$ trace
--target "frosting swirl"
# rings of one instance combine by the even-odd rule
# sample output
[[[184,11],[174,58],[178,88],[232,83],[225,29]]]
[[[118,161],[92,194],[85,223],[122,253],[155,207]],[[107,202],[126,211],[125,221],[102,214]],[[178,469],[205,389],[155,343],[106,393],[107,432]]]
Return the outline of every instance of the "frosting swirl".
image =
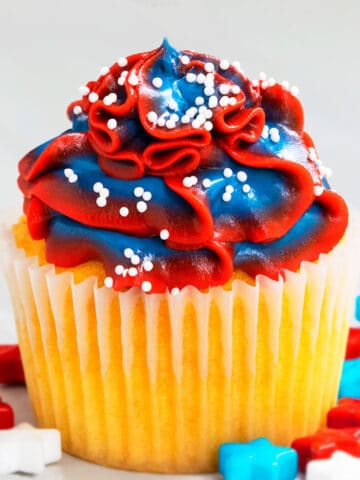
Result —
[[[68,114],[72,122],[72,128],[27,154],[19,163],[19,185],[24,194],[24,207],[30,233],[34,239],[46,239],[46,259],[65,268],[93,259],[103,261],[108,276],[105,283],[119,290],[136,285],[149,293],[193,285],[201,289],[226,283],[237,269],[253,276],[264,274],[276,279],[284,269],[297,270],[303,260],[315,261],[321,253],[328,253],[342,238],[347,224],[347,208],[342,198],[330,189],[311,139],[303,130],[303,114],[300,102],[289,90],[273,82],[252,82],[235,66],[210,56],[188,51],[179,52],[165,41],[160,48],[121,59],[111,67],[102,69],[100,77],[82,88],[83,98],[69,105]]]

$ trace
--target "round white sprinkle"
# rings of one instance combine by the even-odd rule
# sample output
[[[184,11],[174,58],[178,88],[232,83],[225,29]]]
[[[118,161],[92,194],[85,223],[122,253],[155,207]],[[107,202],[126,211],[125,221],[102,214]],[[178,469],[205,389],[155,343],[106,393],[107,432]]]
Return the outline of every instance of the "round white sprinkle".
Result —
[[[150,281],[144,281],[141,286],[142,290],[145,292],[150,292],[152,288],[152,285]]]
[[[104,279],[104,283],[105,287],[110,288],[114,287],[113,286],[113,278],[109,277],[107,277]]]
[[[174,120],[170,119],[166,121],[166,124],[165,124],[168,129],[174,129],[176,126],[176,124]]]
[[[200,112],[198,113],[204,114],[206,113],[208,109],[207,108],[205,105],[201,105],[203,106],[200,106],[198,110]]]
[[[158,126],[162,127],[165,126],[166,121],[165,118],[161,117],[160,117],[157,122]]]
[[[120,208],[119,211],[120,216],[124,217],[128,216],[129,212],[129,209],[126,207],[124,206]]]
[[[324,191],[324,190],[323,186],[317,185],[314,188],[314,192],[315,196],[321,196]]]
[[[204,104],[204,98],[200,96],[199,96],[195,98],[195,103],[198,107],[199,106]]]
[[[206,74],[205,85],[208,86],[213,86],[215,77],[213,73],[208,73]]]
[[[292,86],[290,89],[291,94],[294,96],[298,96],[299,94],[299,88],[296,86]]]
[[[182,55],[180,58],[181,63],[184,65],[185,65],[189,64],[190,60],[190,58],[186,55]]]
[[[97,193],[99,193],[103,188],[103,184],[100,182],[96,182],[93,186],[93,191]]]
[[[270,134],[270,140],[274,143],[278,143],[280,140],[280,136],[278,132],[276,133],[274,133]]]
[[[194,117],[196,114],[198,110],[196,107],[193,107],[189,108],[186,112],[186,114],[190,119]],[[199,98],[201,98],[200,96]]]
[[[88,96],[90,102],[93,103],[95,103],[99,98],[98,94],[94,92],[92,92],[91,94],[90,92],[89,98]]]
[[[262,138],[267,139],[269,136],[269,129],[267,125],[265,125],[263,129],[262,134],[261,133]]]
[[[272,77],[271,76],[268,80],[268,85],[270,86],[274,86],[276,82],[274,78]]]
[[[228,60],[224,59],[220,61],[220,68],[223,70],[227,70],[230,66],[230,62]]]
[[[209,188],[211,185],[211,180],[207,178],[205,178],[204,180],[203,178],[202,184],[204,188]]]
[[[153,269],[153,264],[150,260],[146,260],[143,262],[143,266],[144,270],[149,272],[150,271]]]
[[[97,206],[101,207],[101,208],[106,206],[107,202],[106,198],[104,197],[98,197],[96,200],[96,202]]]
[[[171,289],[171,295],[174,295],[175,296],[180,294],[180,289],[177,287],[175,287]]]
[[[142,197],[142,196],[144,193],[144,188],[140,186],[136,187],[135,188],[133,191],[134,196],[138,198]]]
[[[214,71],[214,64],[212,62],[209,62],[205,63],[205,64],[204,68],[206,72],[210,72],[209,73]]]
[[[269,131],[270,135],[279,134],[279,132],[278,128],[274,127],[270,128]]]
[[[139,256],[135,254],[135,256],[134,254],[131,258],[131,263],[134,265],[138,265],[140,262],[140,258]]]
[[[241,182],[245,182],[247,180],[247,176],[246,172],[242,171],[238,171],[237,174],[237,179]]]
[[[252,84],[254,87],[258,87],[259,85],[259,81],[258,80],[254,80],[253,79]]]
[[[214,88],[211,86],[206,86],[204,90],[204,93],[206,96],[210,96],[214,94],[215,92]]]
[[[78,175],[75,174],[71,175],[68,179],[69,183],[76,183],[78,179]]]
[[[190,178],[193,186],[197,184],[198,180],[199,179],[195,176],[191,176]]]
[[[215,108],[218,104],[218,98],[214,95],[210,97],[209,100],[208,104],[209,108]]]
[[[199,113],[195,119],[195,120],[199,125],[203,125],[205,123],[206,119],[205,115],[203,113]]]
[[[187,124],[190,123],[191,120],[189,116],[187,115],[183,115],[181,119],[181,123],[183,124]]]
[[[135,86],[137,85],[139,81],[137,76],[136,75],[132,73],[130,76],[128,81],[130,85]]]
[[[88,95],[90,93],[90,89],[86,86],[85,87],[84,85],[79,87],[79,93],[84,96]]]
[[[169,231],[166,229],[162,229],[160,232],[160,238],[163,240],[167,240],[169,237]]]
[[[147,113],[147,118],[151,123],[155,123],[157,122],[158,116],[156,112],[152,111],[151,111]]]
[[[225,191],[230,193],[230,194],[234,192],[234,187],[231,185],[226,185],[225,190]]]
[[[69,168],[65,168],[64,171],[65,178],[66,177],[68,178],[73,175],[74,173],[73,169]]]
[[[115,129],[117,127],[117,123],[116,119],[112,118],[110,119],[109,119],[107,123],[107,127],[111,130]]]
[[[228,178],[232,176],[233,174],[233,172],[231,168],[227,167],[225,169],[224,167],[223,173],[224,177]]]
[[[241,90],[239,86],[237,85],[235,85],[231,87],[231,89],[232,93],[236,95],[237,94],[239,94]]]
[[[250,185],[246,184],[244,185],[243,185],[242,189],[244,193],[249,193],[251,189]]]
[[[119,77],[117,81],[117,82],[119,86],[123,86],[125,83],[125,77]]]
[[[231,200],[231,194],[230,192],[227,192],[223,193],[222,197],[223,201],[228,202]]]
[[[286,90],[289,90],[290,85],[288,81],[284,81],[281,83],[282,87]]]
[[[240,71],[241,69],[241,65],[239,61],[233,61],[232,64],[232,66],[236,68],[236,69]]]
[[[197,78],[195,73],[194,73],[188,72],[190,73],[187,73],[185,78],[188,83],[192,83],[196,81],[196,77]]]
[[[161,87],[163,84],[163,82],[161,78],[159,77],[155,77],[152,81],[153,86],[157,88],[161,88]]]
[[[133,277],[137,275],[138,273],[137,269],[134,267],[130,267],[128,271],[129,276]]]
[[[192,181],[191,177],[184,177],[183,182],[183,184],[184,186],[189,188],[190,187],[193,185],[192,182]]]
[[[172,110],[176,110],[178,109],[178,105],[176,101],[174,99],[170,99],[168,103],[168,107]]]
[[[268,86],[268,82],[266,81],[262,81],[261,83],[261,87],[264,89],[266,89]]]
[[[235,97],[230,97],[229,100],[229,104],[232,105],[236,105],[237,101]]]
[[[202,73],[201,73],[197,75],[196,80],[198,84],[204,84],[206,79],[205,75]]]
[[[139,201],[138,203],[137,201],[136,207],[139,213],[144,213],[147,209],[148,208],[146,203],[143,201]]]
[[[210,109],[206,109],[205,113],[205,117],[208,119],[212,118],[213,117],[213,113]]]
[[[82,113],[82,109],[81,106],[78,105],[73,108],[73,113],[76,115],[78,115]]]
[[[220,93],[223,95],[227,95],[230,91],[230,85],[226,84],[221,84],[219,88]]]
[[[124,255],[126,258],[130,258],[134,255],[134,251],[130,248],[129,247],[124,249]]]
[[[143,200],[146,201],[150,201],[152,197],[152,195],[150,191],[145,191],[142,196]]]
[[[111,93],[106,96],[105,96],[103,100],[104,104],[109,106],[117,101],[117,97],[116,93]]]
[[[99,193],[100,197],[108,198],[110,194],[110,192],[108,188],[102,188]]]
[[[121,57],[118,61],[118,65],[121,67],[123,67],[127,65],[128,61],[125,57]]]
[[[229,101],[229,97],[225,95],[221,97],[219,102],[220,106],[225,107],[228,105]]]
[[[115,269],[115,273],[118,275],[121,275],[123,273],[124,269],[124,267],[123,266],[119,264],[120,265],[116,265]]]
[[[211,131],[213,128],[213,123],[211,121],[207,121],[204,123],[204,127],[207,131]]]
[[[127,77],[127,76],[129,72],[127,70],[123,70],[121,73],[121,77],[125,77],[123,78]]]
[[[100,75],[102,76],[107,74],[108,72],[109,74],[109,67],[105,66],[101,68],[100,71]]]

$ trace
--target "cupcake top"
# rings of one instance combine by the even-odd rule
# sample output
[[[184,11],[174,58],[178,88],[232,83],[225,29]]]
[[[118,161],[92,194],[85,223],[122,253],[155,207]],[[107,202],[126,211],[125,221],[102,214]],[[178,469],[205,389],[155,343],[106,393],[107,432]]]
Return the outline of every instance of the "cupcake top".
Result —
[[[70,267],[94,259],[102,261],[107,273],[105,285],[120,290],[135,286],[152,293],[171,291],[175,293],[188,284],[202,289],[226,283],[237,270],[254,277],[263,274],[275,279],[286,269],[296,271],[304,260],[315,261],[321,253],[327,253],[341,240],[347,226],[348,214],[344,200],[330,188],[326,177],[329,172],[319,161],[311,138],[303,130],[303,113],[296,89],[261,76],[260,81],[251,81],[241,72],[239,64],[191,51],[178,51],[165,40],[158,49],[121,58],[112,66],[102,68],[98,79],[80,88],[82,98],[67,107],[73,127],[29,153],[19,162],[19,185],[24,195],[24,209],[32,239],[46,239],[46,259],[57,266]]]

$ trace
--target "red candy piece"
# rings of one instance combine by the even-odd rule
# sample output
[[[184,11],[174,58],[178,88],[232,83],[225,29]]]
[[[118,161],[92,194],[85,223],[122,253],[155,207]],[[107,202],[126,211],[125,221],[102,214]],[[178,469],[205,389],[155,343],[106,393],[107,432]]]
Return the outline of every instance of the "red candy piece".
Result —
[[[350,328],[347,345],[346,356],[346,360],[360,357],[360,328]]]
[[[21,360],[19,348],[17,345],[0,345],[0,384],[25,383],[24,373]]]
[[[360,400],[356,399],[348,398],[344,398],[339,401],[338,406],[334,407],[328,412],[327,419],[327,426],[330,428],[341,429],[345,428],[358,427],[360,428]]]
[[[11,406],[4,402],[3,402],[0,397],[0,429],[9,429],[14,427],[14,414]]]
[[[341,450],[356,457],[360,457],[360,428],[349,428],[341,430],[333,429],[327,429],[321,430],[313,435],[294,440],[291,446],[297,451],[299,460],[299,472],[305,472],[307,463],[313,460],[325,459],[330,458],[333,453],[337,450]]]

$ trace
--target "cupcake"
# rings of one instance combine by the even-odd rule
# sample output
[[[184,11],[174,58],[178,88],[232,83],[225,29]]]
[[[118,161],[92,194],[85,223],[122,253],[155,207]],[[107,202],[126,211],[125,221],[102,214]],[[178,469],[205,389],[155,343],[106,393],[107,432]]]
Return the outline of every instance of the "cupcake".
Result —
[[[249,81],[237,64],[192,51],[178,51],[165,40],[159,49],[120,58],[111,68],[102,67],[99,78],[80,88],[82,97],[67,108],[73,127],[27,154],[19,163],[19,186],[24,195],[24,216],[4,233],[5,266],[13,301],[19,339],[31,401],[39,426],[59,428],[65,451],[93,462],[127,470],[182,473],[216,471],[217,448],[222,442],[250,440],[261,435],[283,446],[323,425],[327,410],[335,403],[344,352],[354,281],[354,238],[345,201],[329,187],[328,171],[319,160],[312,139],[303,131],[303,113],[296,89],[272,80]]]

